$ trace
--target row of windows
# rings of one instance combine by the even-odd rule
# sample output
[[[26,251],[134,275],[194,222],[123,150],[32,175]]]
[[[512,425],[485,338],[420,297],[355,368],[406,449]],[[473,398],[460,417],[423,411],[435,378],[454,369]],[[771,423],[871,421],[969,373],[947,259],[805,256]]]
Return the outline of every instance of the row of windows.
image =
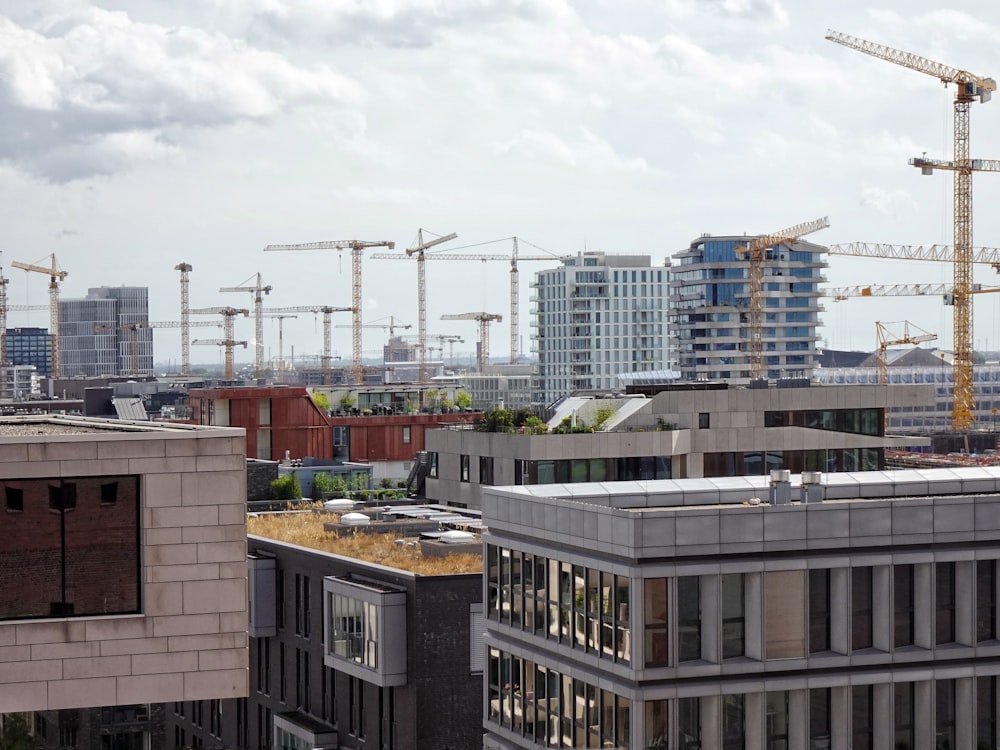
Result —
[[[629,578],[528,553],[487,545],[488,599],[486,616],[494,621],[608,660],[629,664],[632,658],[631,637],[629,626]]]
[[[764,417],[764,427],[794,426],[856,434],[883,435],[883,410],[878,408],[859,408],[857,409],[841,409],[786,411],[766,411]]]
[[[843,449],[792,450],[759,452],[729,452],[705,453],[703,461],[703,477],[755,476],[768,475],[772,469],[787,469],[796,474],[806,471],[839,472],[844,471],[872,471],[884,468],[884,448],[847,448]]]

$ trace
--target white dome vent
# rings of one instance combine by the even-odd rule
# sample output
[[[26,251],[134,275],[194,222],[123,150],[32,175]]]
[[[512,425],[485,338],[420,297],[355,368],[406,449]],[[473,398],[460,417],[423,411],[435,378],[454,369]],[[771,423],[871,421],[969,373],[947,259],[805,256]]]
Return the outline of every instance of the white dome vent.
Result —
[[[334,498],[336,499],[331,499],[324,502],[324,508],[328,510],[349,510],[354,508],[356,504],[355,501],[345,498]]]
[[[476,536],[470,532],[458,530],[451,530],[441,534],[438,540],[443,543],[454,544],[475,542]]]
[[[352,512],[342,515],[340,520],[341,524],[351,526],[362,526],[369,525],[371,521],[369,517],[362,513]]]

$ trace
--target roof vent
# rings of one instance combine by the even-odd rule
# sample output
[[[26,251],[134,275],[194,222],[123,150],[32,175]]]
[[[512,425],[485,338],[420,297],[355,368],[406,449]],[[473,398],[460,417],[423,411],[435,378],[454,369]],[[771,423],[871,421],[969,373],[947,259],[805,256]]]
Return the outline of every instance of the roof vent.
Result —
[[[340,520],[341,524],[351,526],[362,526],[369,525],[371,521],[369,517],[362,513],[345,513]]]
[[[469,532],[458,530],[451,530],[440,534],[439,541],[448,544],[456,544],[473,542],[476,538],[475,535]]]
[[[355,501],[345,498],[336,498],[325,501],[323,505],[325,509],[337,511],[340,510],[349,510],[355,507]]]

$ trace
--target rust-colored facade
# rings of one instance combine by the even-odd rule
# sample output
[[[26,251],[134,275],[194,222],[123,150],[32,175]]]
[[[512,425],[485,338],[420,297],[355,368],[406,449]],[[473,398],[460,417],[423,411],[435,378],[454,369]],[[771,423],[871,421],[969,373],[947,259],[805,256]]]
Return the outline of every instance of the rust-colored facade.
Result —
[[[272,460],[283,460],[287,451],[291,458],[312,457],[330,460],[334,459],[332,422],[314,403],[304,387],[241,387],[206,389],[192,389],[189,394],[193,424],[241,427],[246,430],[247,457]]]
[[[329,418],[332,425],[347,428],[346,446],[348,446],[348,456],[337,456],[345,460],[360,462],[389,461],[412,461],[416,452],[425,450],[425,431],[460,424],[472,424],[483,417],[478,411],[441,414],[415,414],[352,416],[338,416]]]

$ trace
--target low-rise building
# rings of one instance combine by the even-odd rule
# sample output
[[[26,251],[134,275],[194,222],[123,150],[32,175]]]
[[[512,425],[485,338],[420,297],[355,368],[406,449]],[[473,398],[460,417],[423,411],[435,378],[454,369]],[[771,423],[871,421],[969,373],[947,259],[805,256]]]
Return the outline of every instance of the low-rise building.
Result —
[[[998,746],[1000,654],[997,614],[1000,549],[1000,469],[967,468],[850,473],[818,475],[692,479],[553,486],[483,488],[488,663],[484,701],[487,749],[551,746],[666,749],[691,748],[990,748]]]

